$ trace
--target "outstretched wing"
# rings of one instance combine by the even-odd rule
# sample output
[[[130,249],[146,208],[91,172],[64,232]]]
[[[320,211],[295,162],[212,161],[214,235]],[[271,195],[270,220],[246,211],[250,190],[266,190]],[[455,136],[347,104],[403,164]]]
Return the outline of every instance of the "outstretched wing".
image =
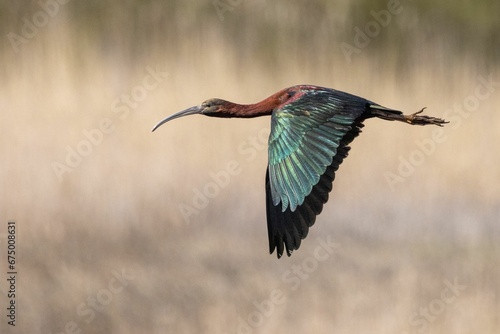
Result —
[[[349,151],[348,145],[359,133],[362,126],[363,114],[371,102],[350,94],[327,89],[316,89],[297,92],[298,96],[290,103],[285,103],[273,112],[269,148],[269,164],[266,176],[266,202],[270,252],[277,248],[278,258],[282,255],[285,247],[288,255],[300,246],[301,239],[306,237],[309,227],[313,225],[316,217],[321,211],[324,203],[328,200],[328,195],[331,190],[336,171]]]

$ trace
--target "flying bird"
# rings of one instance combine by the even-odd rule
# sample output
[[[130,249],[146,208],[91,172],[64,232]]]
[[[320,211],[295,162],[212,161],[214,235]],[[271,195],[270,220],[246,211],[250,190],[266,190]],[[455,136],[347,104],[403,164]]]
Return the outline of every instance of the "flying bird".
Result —
[[[366,99],[344,92],[328,88],[309,85],[298,85],[284,89],[258,103],[243,105],[216,98],[207,100],[199,105],[184,110],[167,117],[154,126],[153,131],[166,122],[183,116],[199,114],[214,117],[227,118],[231,117],[248,118],[271,115],[271,127],[268,150],[268,166],[266,172],[266,207],[269,243],[269,250],[271,255],[276,248],[278,259],[282,256],[285,250],[288,256],[297,250],[325,204],[332,189],[335,173],[350,151],[349,144],[360,134],[364,120],[374,117],[390,121],[399,121],[412,125],[434,125],[443,126],[448,121],[438,118],[420,115],[424,109],[406,116],[400,111],[387,108]]]

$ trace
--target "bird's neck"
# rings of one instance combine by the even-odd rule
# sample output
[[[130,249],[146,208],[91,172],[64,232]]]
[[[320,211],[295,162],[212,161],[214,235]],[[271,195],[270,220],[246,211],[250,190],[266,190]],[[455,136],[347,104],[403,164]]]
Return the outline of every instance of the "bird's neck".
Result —
[[[284,102],[283,92],[279,92],[257,103],[253,104],[239,104],[228,102],[225,107],[228,117],[249,118],[271,115],[274,109]]]
[[[230,117],[246,118],[250,118],[264,116],[271,115],[274,108],[273,106],[263,105],[259,103],[242,105],[243,104],[235,104],[231,107],[229,111]]]

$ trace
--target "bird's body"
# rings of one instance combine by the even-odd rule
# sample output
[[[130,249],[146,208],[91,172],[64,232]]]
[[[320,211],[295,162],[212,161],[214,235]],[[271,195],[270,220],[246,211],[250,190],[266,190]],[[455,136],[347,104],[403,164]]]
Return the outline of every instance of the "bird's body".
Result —
[[[417,115],[423,110],[411,115],[404,115],[399,111],[386,108],[363,98],[337,90],[309,85],[299,85],[284,89],[256,104],[242,105],[219,99],[210,99],[198,106],[187,109],[164,119],[154,127],[153,131],[167,121],[187,115],[196,114],[218,117],[235,117],[246,118],[271,115],[271,131],[269,139],[268,167],[266,174],[266,205],[270,253],[277,249],[278,259],[286,249],[288,256],[300,246],[301,240],[307,236],[308,230],[322,210],[332,188],[335,173],[350,149],[349,144],[361,131],[365,119],[376,117],[388,120],[394,120],[419,125],[435,124],[441,126],[447,122],[438,118]]]

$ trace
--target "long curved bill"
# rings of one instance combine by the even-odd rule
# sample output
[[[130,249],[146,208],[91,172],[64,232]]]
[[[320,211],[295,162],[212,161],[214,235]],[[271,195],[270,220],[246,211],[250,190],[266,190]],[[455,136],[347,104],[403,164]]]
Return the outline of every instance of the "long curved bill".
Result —
[[[189,108],[179,112],[173,114],[160,121],[160,122],[153,127],[152,132],[165,123],[171,120],[185,116],[197,114],[200,114],[202,110],[199,106],[195,106],[190,108]]]

